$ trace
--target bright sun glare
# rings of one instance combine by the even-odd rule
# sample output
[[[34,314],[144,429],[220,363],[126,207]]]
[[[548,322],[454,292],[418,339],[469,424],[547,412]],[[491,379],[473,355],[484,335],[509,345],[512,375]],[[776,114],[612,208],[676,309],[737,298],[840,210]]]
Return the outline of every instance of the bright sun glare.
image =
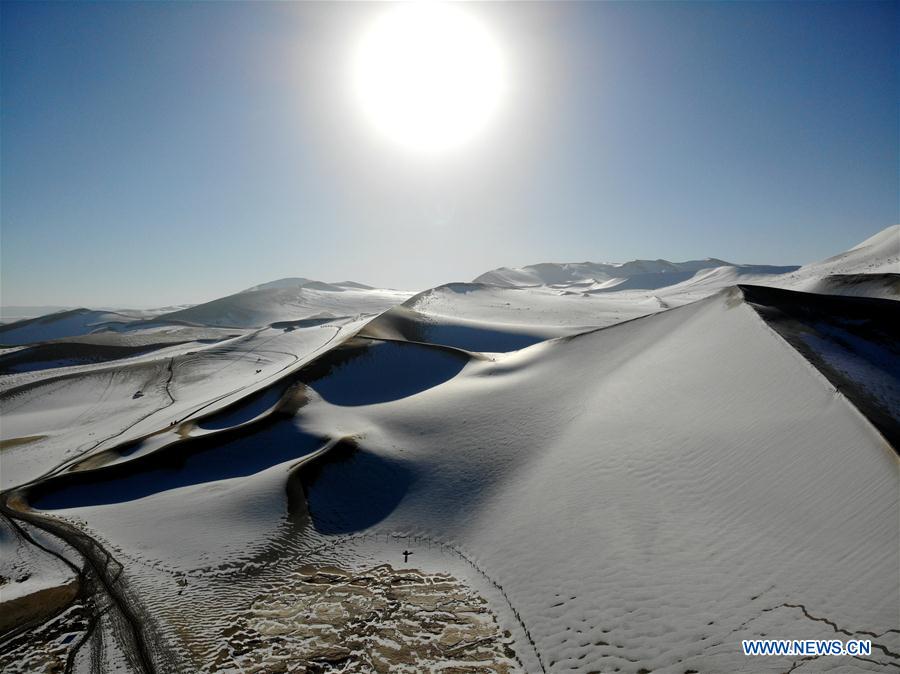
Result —
[[[505,66],[498,45],[475,18],[456,6],[438,2],[413,2],[396,7],[377,19],[364,35],[355,55],[354,68],[354,92],[366,115],[383,135],[408,148],[422,153],[436,153],[456,148],[473,137],[487,125],[500,103],[506,84]]]

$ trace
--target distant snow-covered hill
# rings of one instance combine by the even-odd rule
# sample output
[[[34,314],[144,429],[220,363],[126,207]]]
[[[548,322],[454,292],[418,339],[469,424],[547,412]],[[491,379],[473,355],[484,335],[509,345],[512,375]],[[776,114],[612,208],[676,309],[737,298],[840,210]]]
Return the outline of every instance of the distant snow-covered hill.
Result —
[[[623,263],[596,263],[592,262],[570,263],[540,263],[519,268],[510,268],[504,267],[487,272],[477,277],[473,282],[505,286],[549,285],[568,284],[585,281],[603,282],[618,279],[626,279],[633,276],[657,274],[692,274],[702,269],[724,266],[728,266],[732,263],[712,258],[682,262],[671,262],[663,259],[653,260],[635,260]]]
[[[540,263],[519,268],[501,268],[487,272],[477,277],[473,282],[508,287],[550,286],[584,292],[604,292],[624,290],[653,290],[686,281],[701,271],[724,268],[734,269],[741,274],[782,274],[798,270],[798,266],[780,266],[735,264],[714,258],[681,262],[672,262],[665,260],[636,260],[616,264],[586,262],[576,263]]]
[[[857,294],[861,284],[866,281],[865,276],[869,276],[869,281],[875,281],[874,288],[876,296],[897,297],[900,292],[896,277],[891,290],[890,275],[897,276],[900,272],[900,223],[885,229],[848,250],[821,261],[805,265],[799,269],[778,279],[777,286],[798,290],[836,294]],[[883,286],[881,282],[876,281],[875,275],[887,276],[888,285],[886,293],[876,291],[878,286]]]
[[[182,305],[154,310],[129,310],[113,311],[78,309],[49,314],[0,326],[0,345],[15,346],[64,338],[77,337],[105,330],[126,330],[130,332],[157,329],[161,326],[195,326],[241,328],[257,328],[280,322],[298,321],[311,318],[330,318],[379,313],[408,299],[412,292],[376,288],[351,281],[328,283],[297,277],[281,279],[255,286],[234,294],[197,305]]]
[[[0,344],[9,345],[16,345],[88,334],[103,327],[121,326],[134,320],[131,316],[114,312],[92,310],[84,308],[79,308],[15,322],[0,326]]]
[[[346,281],[331,283],[327,283],[301,277],[288,277],[257,285],[247,289],[241,292],[250,292],[262,290],[293,288],[310,288],[335,292],[339,292],[347,289],[366,290],[376,290],[373,286],[351,281]]]
[[[325,318],[379,313],[408,299],[413,293],[404,291],[371,288],[363,285],[346,282],[331,284],[298,278],[275,281],[257,286],[235,294],[158,317],[156,321],[176,321],[218,327],[261,327],[277,322],[294,321],[312,318]]]
[[[735,264],[714,258],[681,262],[662,260],[639,260],[616,264],[586,262],[574,263],[541,263],[515,268],[502,267],[482,274],[475,279],[474,283],[511,288],[546,287],[576,293],[596,294],[623,291],[658,291],[669,296],[678,296],[692,301],[737,283],[764,285],[825,294],[849,294],[896,298],[900,293],[900,225],[893,225],[844,252],[824,260],[799,267]]]

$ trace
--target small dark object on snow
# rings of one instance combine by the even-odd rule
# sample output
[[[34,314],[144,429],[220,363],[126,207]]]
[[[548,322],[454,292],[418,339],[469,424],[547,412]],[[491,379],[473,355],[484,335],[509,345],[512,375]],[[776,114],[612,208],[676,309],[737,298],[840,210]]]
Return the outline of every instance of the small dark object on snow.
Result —
[[[410,551],[404,550],[402,554],[404,555],[404,563],[408,562],[408,557],[414,553]]]
[[[258,375],[261,371],[261,369],[257,369],[256,372]]]
[[[133,399],[137,399],[143,397],[144,394],[139,390],[133,395]]]

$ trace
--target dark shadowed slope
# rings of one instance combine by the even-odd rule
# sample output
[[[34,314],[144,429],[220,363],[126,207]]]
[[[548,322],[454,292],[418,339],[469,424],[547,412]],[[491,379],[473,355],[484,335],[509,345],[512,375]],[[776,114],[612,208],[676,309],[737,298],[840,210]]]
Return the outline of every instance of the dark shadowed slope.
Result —
[[[900,303],[890,300],[863,297],[824,295],[764,287],[741,285],[741,290],[746,300],[772,328],[814,365],[872,422],[896,450],[900,452]]]

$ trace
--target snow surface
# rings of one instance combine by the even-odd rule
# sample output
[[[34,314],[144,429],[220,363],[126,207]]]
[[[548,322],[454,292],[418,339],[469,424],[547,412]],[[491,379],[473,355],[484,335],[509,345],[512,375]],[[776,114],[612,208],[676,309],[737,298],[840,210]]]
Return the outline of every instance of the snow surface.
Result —
[[[302,278],[289,278],[262,284],[241,292],[198,305],[185,305],[152,310],[97,311],[86,309],[75,309],[0,325],[0,345],[13,346],[88,335],[104,331],[138,331],[142,333],[153,329],[194,326],[246,329],[264,327],[274,323],[320,318],[324,320],[377,314],[409,298],[413,293],[404,291],[380,289],[349,281],[330,284]]]
[[[289,589],[305,563],[360,569],[399,563],[404,549],[429,572],[448,573],[485,599],[512,642],[516,662],[527,672],[781,672],[896,671],[900,649],[897,609],[900,598],[899,456],[863,413],[748,302],[736,283],[752,282],[813,290],[838,275],[880,274],[854,286],[877,290],[896,265],[896,226],[837,257],[784,274],[712,260],[671,268],[663,260],[620,265],[605,278],[589,264],[528,267],[528,276],[501,274],[503,283],[451,284],[412,294],[291,278],[161,317],[128,335],[180,325],[227,326],[234,336],[183,344],[117,361],[0,375],[4,511],[72,527],[100,545],[116,572],[110,581],[142,617],[147,649],[161,671],[203,671],[243,614],[259,617],[267,639],[246,638],[260,660],[276,668],[283,620],[327,626],[329,610],[352,611],[352,603],[298,609]],[[826,322],[804,338],[823,360],[890,403],[896,400],[897,353],[891,344],[871,344],[845,320],[837,328]],[[740,640],[762,638],[871,638],[877,646],[871,658],[744,658]],[[88,672],[95,655],[128,670],[117,620],[101,618],[93,646],[77,653],[79,666]],[[615,290],[622,278],[648,285],[666,273],[671,284]],[[49,568],[50,586],[66,577]]]
[[[278,282],[272,287],[260,287],[158,317],[162,321],[176,320],[196,324],[226,327],[259,327],[282,321],[293,321],[312,318],[334,318],[379,313],[407,299],[413,293],[392,290],[332,287],[316,282],[307,282],[303,284],[283,286]]]
[[[114,443],[125,443],[203,412],[209,413],[268,384],[288,370],[298,367],[325,349],[353,334],[363,322],[337,321],[292,330],[268,328],[220,344],[183,346],[172,352],[99,366],[83,366],[0,377],[0,403],[3,415],[0,438],[8,442],[20,437],[34,439],[2,449],[2,484],[5,489],[35,478],[62,462],[85,457]]]
[[[832,637],[831,627],[805,615],[823,617],[856,635],[894,628],[898,591],[898,458],[860,414],[747,306],[736,292],[725,292],[690,306],[578,336],[553,340],[489,359],[469,357],[463,369],[435,380],[424,376],[398,391],[379,385],[400,368],[421,373],[439,347],[370,340],[371,345],[309,383],[314,394],[294,421],[303,432],[325,437],[356,436],[361,452],[324,467],[305,492],[315,531],[308,534],[335,538],[371,530],[421,535],[455,545],[500,586],[527,627],[546,671],[733,670],[748,665],[737,644],[760,634]],[[139,476],[155,493],[138,490],[107,498],[99,486],[57,492],[34,503],[83,526],[127,555],[183,571],[245,557],[287,523],[282,497],[291,459],[244,479],[221,477],[221,470],[197,457],[191,485],[174,486]],[[845,664],[838,660],[810,663],[809,672]],[[789,667],[790,662],[773,659],[770,666]]]
[[[76,309],[7,324],[0,326],[0,344],[16,345],[87,334],[108,326],[130,322],[131,318],[117,313]]]
[[[512,286],[568,284],[588,280],[626,279],[635,276],[642,276],[658,274],[692,274],[702,269],[730,265],[719,259],[708,258],[704,260],[696,260],[684,262],[670,262],[666,260],[636,260],[624,263],[614,263],[610,264],[586,262],[580,263],[541,263],[520,268],[501,268],[481,275],[472,282]]]
[[[59,558],[39,547],[28,544],[21,533],[5,520],[0,520],[0,592],[3,602],[8,602],[34,595],[42,590],[64,586],[77,580],[74,571]]]
[[[457,378],[404,400],[351,409],[313,403],[302,411],[304,425],[318,432],[363,432],[365,449],[387,460],[402,461],[417,478],[400,503],[380,527],[391,530],[442,534],[456,541],[501,583],[535,635],[540,652],[560,670],[603,671],[637,662],[651,670],[703,662],[702,669],[732,670],[747,664],[735,645],[761,631],[791,636],[815,626],[802,613],[783,604],[800,605],[849,629],[880,632],[895,627],[898,589],[897,456],[847,401],[763,323],[750,308],[727,293],[685,308],[567,340],[549,342],[487,362],[475,361]],[[353,470],[336,468],[335,485]]]
[[[639,260],[621,264],[581,263],[544,263],[518,268],[501,268],[481,275],[473,282],[509,288],[549,287],[573,292],[608,293],[627,291],[654,291],[654,295],[671,299],[673,306],[696,300],[738,283],[764,285],[803,291],[894,298],[900,297],[900,280],[895,275],[900,274],[900,225],[892,225],[848,250],[825,260],[798,267],[782,267],[763,265],[737,265],[713,258],[674,264],[665,260],[647,261]],[[856,275],[854,279],[841,278]]]

